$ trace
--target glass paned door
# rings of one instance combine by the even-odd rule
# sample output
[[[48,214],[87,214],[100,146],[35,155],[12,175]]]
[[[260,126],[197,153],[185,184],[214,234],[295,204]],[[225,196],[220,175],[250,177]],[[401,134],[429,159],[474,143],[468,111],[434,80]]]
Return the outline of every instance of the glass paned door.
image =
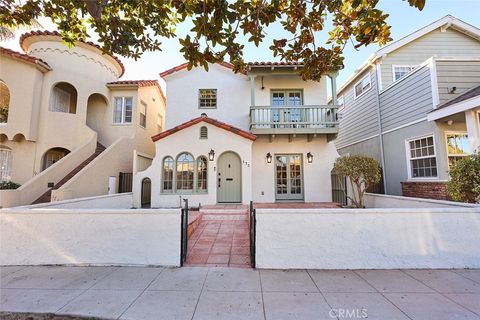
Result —
[[[275,155],[275,180],[276,200],[303,200],[303,178],[302,155]]]
[[[303,104],[302,97],[302,92],[299,90],[289,90],[287,91],[272,91],[272,105],[274,108],[272,111],[272,122],[279,123],[279,125],[274,127],[296,127],[295,122],[301,122],[301,108],[294,108],[295,106],[299,106]]]

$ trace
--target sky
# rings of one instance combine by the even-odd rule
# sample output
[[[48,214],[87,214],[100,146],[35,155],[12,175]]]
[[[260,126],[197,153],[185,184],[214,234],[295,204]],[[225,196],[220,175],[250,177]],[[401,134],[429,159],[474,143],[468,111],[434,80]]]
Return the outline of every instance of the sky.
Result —
[[[392,39],[397,40],[442,17],[449,14],[480,28],[480,0],[426,0],[426,5],[423,11],[410,7],[406,1],[400,0],[380,0],[379,8],[390,15],[387,21],[391,26]],[[124,63],[126,71],[122,79],[159,79],[159,73],[186,61],[179,51],[178,39],[163,39],[163,51],[144,53],[140,60],[120,58]],[[355,50],[350,43],[344,50],[345,66],[340,72],[337,81],[339,86],[373,53],[379,48],[375,44]],[[268,34],[265,41],[258,48],[251,44],[246,44],[244,55],[244,61],[275,61],[268,47],[272,44],[272,39],[288,37],[279,25],[274,25],[267,30]],[[16,39],[0,43],[0,45],[19,51],[18,38],[23,31],[17,34]],[[40,20],[45,29],[53,30],[54,26],[47,20]],[[326,39],[327,35],[325,31],[315,36],[319,40]],[[188,31],[188,26],[184,26],[177,29],[180,35]]]

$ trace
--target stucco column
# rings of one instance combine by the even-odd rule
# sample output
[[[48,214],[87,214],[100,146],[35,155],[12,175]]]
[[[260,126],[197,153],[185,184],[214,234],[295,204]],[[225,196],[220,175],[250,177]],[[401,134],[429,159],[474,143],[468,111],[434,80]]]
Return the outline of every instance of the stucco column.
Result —
[[[468,135],[468,139],[470,146],[470,148],[472,152],[476,150],[480,151],[479,149],[480,147],[480,129],[479,112],[474,110],[466,110],[465,113],[467,131]]]
[[[251,101],[251,106],[255,106],[255,80],[256,76],[250,76],[250,83]]]
[[[332,104],[336,106],[337,104],[337,92],[336,81],[337,73],[336,73],[329,75],[331,83],[332,97]]]

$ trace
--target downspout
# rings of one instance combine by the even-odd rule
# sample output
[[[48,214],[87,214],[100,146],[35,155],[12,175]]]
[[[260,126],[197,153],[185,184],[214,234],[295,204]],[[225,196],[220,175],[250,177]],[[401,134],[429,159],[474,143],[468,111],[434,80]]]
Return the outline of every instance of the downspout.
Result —
[[[376,92],[377,108],[378,132],[379,130],[379,142],[381,157],[381,164],[382,168],[383,178],[384,193],[388,195],[386,180],[387,182],[386,175],[385,158],[384,151],[383,138],[382,129],[381,110],[379,94],[380,96],[380,88],[381,82],[380,84],[381,78],[380,80],[379,74],[381,71],[379,67],[379,62],[377,61],[375,65]]]

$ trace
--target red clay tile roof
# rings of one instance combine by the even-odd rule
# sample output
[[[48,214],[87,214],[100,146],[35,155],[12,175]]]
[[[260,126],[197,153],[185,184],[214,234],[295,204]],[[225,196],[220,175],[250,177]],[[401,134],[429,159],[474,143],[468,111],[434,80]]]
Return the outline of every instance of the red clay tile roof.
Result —
[[[205,122],[218,127],[222,129],[226,130],[250,140],[255,141],[257,137],[253,134],[225,123],[219,121],[215,119],[207,117],[206,115],[203,115],[197,118],[196,118],[165,131],[158,134],[152,137],[152,139],[154,142],[171,135],[177,132],[199,123],[201,122]]]
[[[248,62],[247,65],[250,66],[303,66],[303,62],[275,62],[261,61],[259,62]]]
[[[163,99],[165,101],[166,99],[162,90],[157,80],[120,80],[118,81],[109,82],[105,85],[116,87],[129,86],[146,87],[155,86],[158,88]]]
[[[1,47],[0,48],[0,53],[3,54],[8,55],[14,58],[26,61],[27,62],[37,65],[41,65],[46,69],[52,70],[51,69],[51,67],[44,61],[40,59],[33,56],[15,51],[7,48]]]
[[[160,77],[162,78],[169,75],[187,68],[188,64],[188,62],[184,62],[186,63],[181,64],[170,69],[164,71],[160,73]],[[233,69],[233,65],[227,62],[218,62],[217,64],[230,69]]]
[[[61,37],[60,33],[56,31],[42,31],[38,30],[22,34],[19,40],[20,45],[24,52],[27,52],[26,48],[25,48],[23,43],[27,38],[35,36],[54,36]],[[123,64],[120,59],[116,56],[115,55],[107,54],[109,56],[113,58],[120,66],[122,71],[120,75],[120,77],[124,74],[125,70],[125,68]],[[80,42],[91,46],[103,52],[102,48],[97,44],[94,43],[90,41],[78,41]]]

